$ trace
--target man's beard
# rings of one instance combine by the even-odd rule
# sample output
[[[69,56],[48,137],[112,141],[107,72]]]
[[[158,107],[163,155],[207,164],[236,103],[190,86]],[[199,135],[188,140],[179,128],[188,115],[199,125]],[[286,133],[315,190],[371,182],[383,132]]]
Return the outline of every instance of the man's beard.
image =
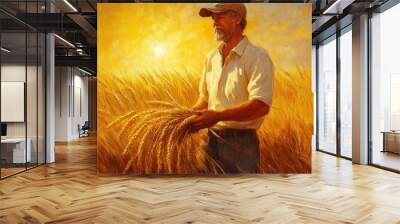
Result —
[[[225,32],[221,30],[217,29],[215,29],[215,32],[217,41],[223,41],[226,37],[227,36]]]

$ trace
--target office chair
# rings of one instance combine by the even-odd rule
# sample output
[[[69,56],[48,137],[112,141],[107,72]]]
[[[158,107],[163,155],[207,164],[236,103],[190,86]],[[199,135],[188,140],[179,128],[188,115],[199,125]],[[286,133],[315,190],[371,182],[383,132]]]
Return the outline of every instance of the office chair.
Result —
[[[88,133],[90,128],[89,121],[85,121],[84,125],[80,127],[80,125],[78,125],[79,133],[79,138],[82,137],[86,137],[90,134]]]

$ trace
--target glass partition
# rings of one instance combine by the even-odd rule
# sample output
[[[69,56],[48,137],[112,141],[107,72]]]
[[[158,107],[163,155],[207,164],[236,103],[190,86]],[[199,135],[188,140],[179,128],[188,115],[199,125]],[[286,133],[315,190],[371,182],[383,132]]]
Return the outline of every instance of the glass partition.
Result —
[[[37,165],[45,163],[45,61],[46,57],[45,46],[45,34],[13,17],[13,14],[6,14],[0,11],[0,19],[7,20],[7,23],[0,22],[0,41],[1,51],[0,64],[1,70],[0,81],[1,103],[0,107],[1,129],[2,134],[0,148],[0,177],[1,179],[37,166]],[[25,12],[32,13],[36,13],[43,12],[44,1],[0,1],[0,7],[6,7],[15,11],[16,17],[23,16]]]
[[[38,131],[38,81],[38,47],[37,49],[38,41],[38,36],[36,32],[28,32],[27,35],[27,60],[27,79],[26,83],[27,87],[27,97],[26,101],[27,107],[26,106],[27,114],[27,135],[28,151],[31,151],[30,156],[31,157],[27,164],[28,168],[36,166],[38,162],[38,137],[37,139]]]
[[[351,25],[342,32],[340,39],[340,123],[340,140],[341,138],[340,155],[349,158],[353,157],[352,156],[352,38]]]
[[[27,62],[26,32],[11,32],[9,33],[2,33],[1,38],[2,53],[1,60],[1,111],[1,124],[2,128],[1,151],[2,166],[1,170],[2,178],[26,170],[26,163],[31,161],[30,141],[27,145],[26,104],[26,98],[27,84],[26,86],[27,71],[26,60]]]
[[[376,14],[371,18],[371,48],[372,69],[371,76],[371,120],[372,154],[370,155],[372,164],[400,171],[400,77],[400,65],[398,55],[400,51],[400,47],[399,42],[400,38],[400,34],[396,28],[400,19],[400,4],[399,4],[382,13]]]
[[[45,46],[46,43],[45,34],[41,33],[38,33],[38,60],[37,71],[38,69],[37,84],[38,95],[37,99],[38,103],[37,108],[37,112],[38,118],[37,116],[38,132],[37,138],[38,152],[37,161],[39,165],[44,164],[46,160],[45,141],[45,101],[46,97],[45,95],[46,91],[45,90],[46,86],[45,81],[46,81],[45,74],[46,57]]]
[[[318,98],[318,149],[327,152],[336,154],[336,91],[336,43],[336,36],[333,36],[324,42],[320,44],[318,50]]]

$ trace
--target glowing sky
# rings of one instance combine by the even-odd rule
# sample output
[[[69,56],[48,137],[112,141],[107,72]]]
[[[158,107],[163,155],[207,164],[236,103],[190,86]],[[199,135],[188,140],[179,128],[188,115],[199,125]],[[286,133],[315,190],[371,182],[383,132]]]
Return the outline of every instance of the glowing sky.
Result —
[[[98,68],[99,74],[111,74],[115,75],[134,74],[138,72],[166,71],[186,71],[196,73],[201,72],[205,57],[208,52],[217,46],[211,19],[198,16],[199,8],[210,4],[174,3],[130,3],[123,4],[103,3],[98,5]],[[278,70],[292,71],[299,68],[311,71],[311,4],[284,4],[252,3],[246,5],[248,14],[247,18],[248,22],[245,32],[251,42],[267,50]]]

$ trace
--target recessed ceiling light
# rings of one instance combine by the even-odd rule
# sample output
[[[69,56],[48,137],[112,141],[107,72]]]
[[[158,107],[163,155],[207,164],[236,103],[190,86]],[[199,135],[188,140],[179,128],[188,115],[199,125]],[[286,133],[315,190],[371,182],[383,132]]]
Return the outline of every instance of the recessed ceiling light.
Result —
[[[84,73],[91,76],[92,74],[93,76],[93,74],[85,70],[78,67],[78,71],[79,70]]]
[[[78,11],[68,0],[64,0],[64,1],[74,12],[78,12]]]
[[[4,47],[1,47],[1,51],[3,51],[7,53],[10,53],[12,51]]]
[[[353,2],[355,0],[337,0],[327,8],[322,14],[342,14],[343,9],[345,8]]]
[[[65,39],[60,36],[56,34],[53,35],[65,43],[73,48],[75,48],[75,45],[74,45]]]

